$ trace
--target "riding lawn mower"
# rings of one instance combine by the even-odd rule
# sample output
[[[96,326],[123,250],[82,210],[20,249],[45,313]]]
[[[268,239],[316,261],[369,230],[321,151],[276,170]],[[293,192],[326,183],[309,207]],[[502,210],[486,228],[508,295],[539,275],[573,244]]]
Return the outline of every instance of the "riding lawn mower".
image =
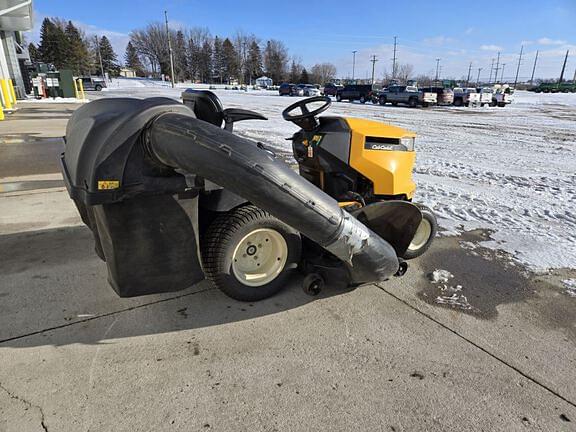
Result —
[[[278,293],[296,270],[304,273],[303,289],[316,295],[333,274],[353,287],[405,274],[407,261],[427,251],[438,229],[431,209],[411,202],[416,188],[412,178],[415,134],[394,126],[367,120],[319,115],[330,107],[330,97],[312,97],[295,102],[283,111],[283,118],[301,127],[290,139],[299,172],[278,158],[272,149],[232,133],[235,122],[249,120],[267,120],[263,115],[243,109],[224,109],[218,97],[210,91],[185,90],[182,103],[168,98],[135,99],[131,98],[99,99],[77,109],[68,122],[61,164],[66,186],[82,218],[94,235],[96,253],[107,265],[109,283],[122,298],[180,290],[207,278],[226,294],[241,301],[256,301]]]

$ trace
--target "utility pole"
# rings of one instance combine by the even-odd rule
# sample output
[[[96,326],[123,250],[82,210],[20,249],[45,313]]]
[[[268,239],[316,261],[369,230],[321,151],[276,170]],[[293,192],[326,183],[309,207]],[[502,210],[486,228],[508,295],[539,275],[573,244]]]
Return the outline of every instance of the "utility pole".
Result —
[[[517,67],[516,76],[515,74],[514,88],[516,87],[518,79],[520,65],[521,63],[523,51],[523,46],[522,44],[518,60]]]
[[[576,68],[574,73],[573,80],[573,84],[576,84]]]
[[[370,61],[372,62],[372,80],[371,78],[372,85],[374,84],[375,68],[375,63],[379,60],[377,60],[375,55],[373,55]]]
[[[396,63],[397,57],[396,59],[397,45],[397,36],[394,36],[394,40],[393,57],[392,62],[393,60],[392,69],[392,78],[394,79],[396,75]]]
[[[477,86],[479,86],[479,83],[480,73],[482,69],[480,66],[478,69],[477,82]]]
[[[492,82],[492,76],[494,65],[495,60],[493,57],[492,60],[490,71],[490,75],[489,79],[488,84],[491,84]]]
[[[436,86],[438,82],[439,72],[439,63],[441,59],[440,58],[436,58],[436,67],[435,82]]]
[[[567,60],[569,54],[569,50],[567,50],[563,64],[559,81],[559,83],[562,83],[566,66]]]
[[[536,67],[538,56],[539,51],[537,49],[534,61],[533,68],[530,81],[530,85],[534,84],[533,83],[533,80]]]
[[[171,79],[171,85],[173,89],[175,87],[174,74],[174,67],[173,52],[171,44],[171,40],[170,35],[168,23],[167,12],[165,9],[165,20],[166,32],[168,41],[169,55],[170,59]]]
[[[495,69],[495,75],[494,77],[496,83],[498,80],[499,63],[500,61],[500,52],[498,52],[497,57],[497,59]]]
[[[468,71],[467,82],[466,80],[467,84],[467,88],[470,80],[471,71],[472,67],[472,62],[470,62]]]
[[[352,50],[353,56],[353,62],[352,77],[352,81],[354,81],[355,75],[355,56],[357,51],[355,49],[353,52]]]
[[[105,81],[106,78],[104,72],[103,64],[102,59],[100,47],[99,40],[97,35],[95,35],[95,38],[97,50],[99,58],[99,62],[101,71],[102,77]]]
[[[506,63],[502,63],[502,69],[500,82],[503,83],[504,68],[505,68]]]

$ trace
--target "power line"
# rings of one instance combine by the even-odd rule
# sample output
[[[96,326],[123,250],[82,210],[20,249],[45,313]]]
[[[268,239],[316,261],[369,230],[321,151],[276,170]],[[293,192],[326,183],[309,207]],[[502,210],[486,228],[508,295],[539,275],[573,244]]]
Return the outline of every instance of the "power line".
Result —
[[[492,57],[492,61],[490,69],[490,75],[489,79],[488,84],[491,84],[492,80],[492,76],[494,65],[495,59],[493,58]]]
[[[372,77],[371,81],[373,85],[374,83],[375,67],[375,63],[378,61],[376,57],[376,55],[372,55],[372,57],[370,61],[372,62]]]
[[[518,79],[519,71],[522,58],[523,50],[523,45],[521,45],[521,48],[518,60],[517,67],[516,75],[515,76],[514,87],[515,89]]]
[[[166,32],[168,41],[169,55],[170,59],[171,77],[171,85],[173,89],[175,87],[174,74],[174,67],[173,52],[171,44],[171,40],[170,35],[168,23],[167,12],[165,9],[165,20]]]
[[[355,58],[357,50],[353,50],[355,51],[352,51],[353,55],[353,62],[352,77],[352,81],[354,81],[355,71]]]
[[[532,72],[530,80],[530,85],[534,84],[533,83],[533,80],[536,67],[538,56],[539,51],[537,49],[535,56]]]
[[[392,69],[392,77],[394,80],[396,73],[396,64],[397,40],[397,36],[394,36],[394,40],[393,57],[392,62],[393,60]]]
[[[498,80],[499,63],[500,61],[500,52],[498,52],[497,55],[497,59],[495,69],[495,74],[494,79],[496,83]]]

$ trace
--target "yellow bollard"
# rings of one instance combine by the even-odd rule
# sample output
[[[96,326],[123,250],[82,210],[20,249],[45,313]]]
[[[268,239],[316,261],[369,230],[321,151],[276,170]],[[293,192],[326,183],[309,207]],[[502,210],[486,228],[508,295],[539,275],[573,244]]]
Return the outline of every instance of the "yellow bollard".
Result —
[[[75,93],[75,98],[78,99],[79,97],[79,90],[77,84],[77,80],[73,80]]]
[[[78,79],[78,83],[81,95],[83,100],[85,99],[85,95],[83,85],[82,79]]]
[[[15,106],[17,102],[17,100],[15,92],[14,84],[12,79],[10,79],[8,80],[9,84],[10,92],[12,98],[12,102]]]
[[[4,104],[4,108],[7,110],[11,110],[12,108],[10,93],[10,91],[6,79],[0,79],[0,87]]]
[[[3,110],[4,109],[0,109],[0,121],[4,120],[5,116]]]

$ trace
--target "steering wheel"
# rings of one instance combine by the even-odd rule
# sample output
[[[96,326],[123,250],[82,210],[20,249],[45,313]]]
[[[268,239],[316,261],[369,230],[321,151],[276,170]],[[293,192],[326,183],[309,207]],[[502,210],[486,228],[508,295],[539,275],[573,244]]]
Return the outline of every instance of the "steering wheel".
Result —
[[[315,96],[297,102],[289,106],[283,110],[282,115],[284,119],[295,123],[306,130],[312,130],[317,124],[315,117],[329,108],[332,102],[329,96]],[[320,107],[311,111],[308,109],[307,105],[315,102],[325,102]],[[301,112],[301,114],[290,115],[290,113],[299,108]]]

